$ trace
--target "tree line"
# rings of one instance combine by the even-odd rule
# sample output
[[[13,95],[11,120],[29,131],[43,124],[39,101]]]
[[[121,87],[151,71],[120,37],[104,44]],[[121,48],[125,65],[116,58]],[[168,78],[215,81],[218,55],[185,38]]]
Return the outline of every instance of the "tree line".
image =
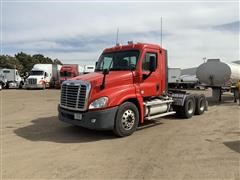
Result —
[[[62,64],[62,62],[60,60],[56,59],[52,60],[52,59],[41,54],[37,54],[31,55],[21,52],[20,53],[13,55],[15,56],[4,55],[0,55],[0,68],[5,68],[14,69],[16,68],[19,72],[20,74],[24,74],[30,71],[32,68],[34,64]]]

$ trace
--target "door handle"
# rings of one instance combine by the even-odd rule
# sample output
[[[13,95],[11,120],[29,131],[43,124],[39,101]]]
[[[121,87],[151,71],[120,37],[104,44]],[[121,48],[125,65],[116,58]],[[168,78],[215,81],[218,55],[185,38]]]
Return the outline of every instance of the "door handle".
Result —
[[[158,84],[156,84],[156,90],[159,91],[160,87],[160,85]]]

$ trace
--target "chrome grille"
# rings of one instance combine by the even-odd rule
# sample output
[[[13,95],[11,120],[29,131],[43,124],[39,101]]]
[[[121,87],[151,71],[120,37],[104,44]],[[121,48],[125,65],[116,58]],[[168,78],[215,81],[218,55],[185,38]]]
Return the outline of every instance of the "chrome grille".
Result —
[[[37,84],[37,79],[35,78],[29,78],[28,80],[28,84]]]
[[[70,81],[66,82],[65,81],[62,85],[61,92],[61,98],[60,105],[65,108],[75,110],[86,110],[86,105],[90,87],[88,84],[84,83],[74,83]]]

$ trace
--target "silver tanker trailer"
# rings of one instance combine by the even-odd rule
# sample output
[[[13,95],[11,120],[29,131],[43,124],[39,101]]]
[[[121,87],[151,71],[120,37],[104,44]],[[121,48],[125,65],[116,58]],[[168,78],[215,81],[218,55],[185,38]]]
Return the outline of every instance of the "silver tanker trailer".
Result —
[[[221,96],[223,92],[231,90],[231,88],[239,79],[240,81],[240,64],[234,63],[229,63],[221,62],[220,59],[208,59],[207,62],[206,62],[202,64],[197,68],[196,75],[200,82],[206,84],[207,87],[211,87],[212,89],[213,97],[218,97],[220,102],[221,100]]]

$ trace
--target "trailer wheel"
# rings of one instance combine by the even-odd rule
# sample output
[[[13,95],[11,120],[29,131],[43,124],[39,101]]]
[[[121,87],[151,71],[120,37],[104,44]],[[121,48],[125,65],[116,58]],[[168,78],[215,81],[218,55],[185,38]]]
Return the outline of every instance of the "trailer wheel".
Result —
[[[184,106],[181,107],[181,116],[184,118],[190,118],[194,115],[195,111],[196,103],[195,105],[195,100],[194,96],[187,96],[184,103]]]
[[[116,116],[114,128],[114,132],[117,136],[122,137],[131,135],[136,129],[138,125],[139,121],[139,113],[137,108],[134,103],[128,102],[124,102],[119,108]]]
[[[196,115],[200,115],[204,113],[206,105],[206,99],[204,95],[202,94],[197,96],[196,95],[195,101],[196,99],[196,108],[195,113]]]

